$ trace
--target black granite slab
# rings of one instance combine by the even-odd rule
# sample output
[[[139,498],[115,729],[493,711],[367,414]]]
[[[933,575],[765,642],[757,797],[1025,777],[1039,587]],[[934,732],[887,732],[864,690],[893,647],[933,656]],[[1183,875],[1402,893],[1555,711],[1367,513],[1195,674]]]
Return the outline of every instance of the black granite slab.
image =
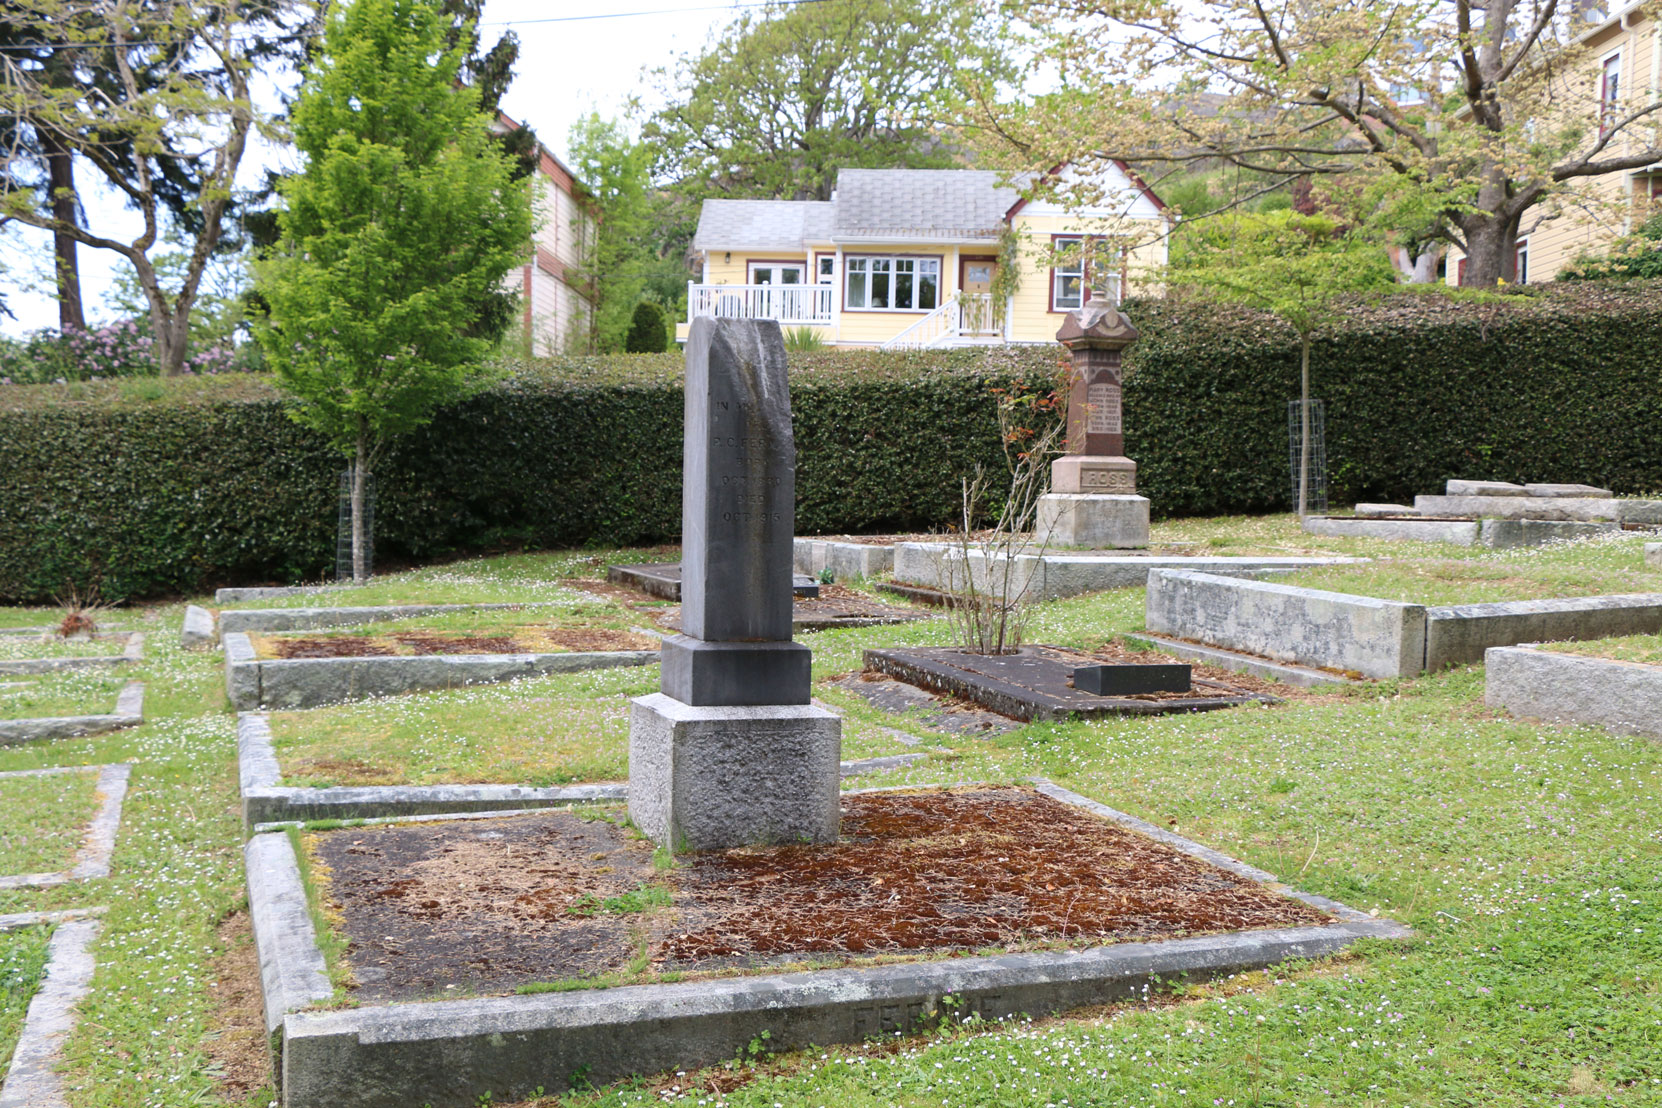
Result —
[[[1254,694],[1217,682],[1195,679],[1192,696],[1166,694],[1152,697],[1102,696],[1072,687],[1071,673],[1080,666],[1101,665],[1107,660],[1059,647],[1032,644],[1008,655],[980,655],[953,648],[906,648],[866,650],[864,656],[865,667],[935,692],[959,696],[1005,715],[1026,721],[1202,711],[1254,703],[1278,703],[1278,698]]]

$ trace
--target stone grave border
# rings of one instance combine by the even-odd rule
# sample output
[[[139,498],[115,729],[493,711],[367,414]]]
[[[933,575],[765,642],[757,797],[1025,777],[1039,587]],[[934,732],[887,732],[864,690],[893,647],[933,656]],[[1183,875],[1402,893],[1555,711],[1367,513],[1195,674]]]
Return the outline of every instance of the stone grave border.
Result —
[[[0,721],[0,748],[33,742],[100,734],[143,724],[143,705],[145,686],[143,682],[131,681],[119,692],[113,714],[60,717],[32,717]]]
[[[67,870],[50,873],[0,875],[0,889],[52,887],[77,881],[107,877],[132,769],[130,762],[27,770],[0,773],[0,780],[11,778],[56,776],[98,770],[96,789],[101,803],[86,828],[82,843]]]
[[[44,924],[56,924],[48,949],[49,957],[41,986],[31,1000],[8,1069],[0,1086],[0,1108],[67,1108],[63,1078],[56,1068],[61,1048],[75,1022],[74,1006],[88,993],[96,964],[90,948],[100,932],[102,907],[0,916],[0,932]]]
[[[1534,547],[1597,535],[1623,534],[1625,528],[1620,523],[1563,520],[1483,518],[1479,519],[1434,519],[1318,516],[1305,519],[1301,525],[1305,532],[1320,536],[1435,542],[1502,549]]]
[[[1014,554],[1017,564],[1010,581],[1011,588],[1025,591],[1031,600],[1050,600],[1110,589],[1145,586],[1150,572],[1157,569],[1191,570],[1226,575],[1257,576],[1330,566],[1368,563],[1368,558],[1336,556],[1285,556],[1239,557],[1192,555],[1132,555],[1050,551],[1042,554]],[[958,556],[955,544],[906,542],[895,545],[894,581],[944,591],[949,583],[946,562]],[[1004,559],[989,559],[980,551],[972,549],[969,554],[970,569],[979,587],[987,590],[990,573],[989,563]]]
[[[117,655],[0,660],[0,676],[37,675],[70,670],[103,668],[139,662],[144,658],[145,634],[138,631],[98,632],[94,637],[98,639],[125,639],[126,645],[122,653]]]
[[[659,651],[627,651],[361,657],[272,660],[258,659],[247,632],[230,632],[223,636],[227,693],[235,709],[246,711],[261,708],[292,710],[418,691],[434,691],[545,675],[654,664],[659,661]]]
[[[796,537],[793,541],[793,567],[795,572],[817,577],[828,568],[838,581],[859,578],[873,578],[893,571],[895,543],[872,544],[826,539]]]
[[[1662,594],[1627,594],[1430,607],[1300,587],[1184,571],[1162,570],[1150,575],[1145,617],[1146,629],[1166,642],[1174,637],[1259,660],[1333,669],[1373,678],[1410,677],[1456,665],[1483,661],[1487,648],[1544,640],[1583,640],[1662,631]]]
[[[221,636],[233,632],[283,632],[312,630],[400,620],[457,611],[510,611],[552,606],[561,601],[532,601],[467,604],[422,604],[260,609],[224,609],[218,612],[217,625]]]
[[[265,826],[329,819],[397,819],[431,815],[456,816],[467,813],[517,811],[627,800],[627,782],[545,787],[510,785],[360,786],[311,787],[283,786],[267,714],[260,712],[241,712],[236,723],[241,804],[245,829],[255,833]],[[841,774],[844,778],[902,768],[927,759],[928,753],[921,752],[842,762]]]
[[[1485,705],[1516,716],[1553,722],[1597,725],[1618,733],[1662,739],[1662,667],[1541,649],[1529,646],[1488,648],[1485,657]]]
[[[438,1108],[473,1106],[485,1090],[506,1101],[540,1086],[558,1092],[574,1072],[602,1084],[628,1076],[705,1065],[731,1058],[765,1030],[774,1049],[856,1042],[878,1034],[912,1031],[941,1011],[942,998],[956,997],[953,1015],[978,1014],[990,1020],[1058,1011],[1134,997],[1153,984],[1200,980],[1338,952],[1361,938],[1409,938],[1409,927],[1282,884],[1273,875],[1047,782],[1037,781],[1038,790],[1339,917],[1330,924],[1068,950],[972,957],[659,985],[305,1011],[332,997],[290,838],[283,834],[257,834],[244,848],[268,1032],[280,1059],[279,1080],[283,1108],[396,1108],[425,1099]]]
[[[1340,674],[1287,662],[1279,662],[1234,651],[1142,632],[1126,632],[1122,637],[1144,644],[1163,653],[1197,663],[1212,665],[1302,688],[1317,688],[1328,686],[1358,685],[1364,682]]]

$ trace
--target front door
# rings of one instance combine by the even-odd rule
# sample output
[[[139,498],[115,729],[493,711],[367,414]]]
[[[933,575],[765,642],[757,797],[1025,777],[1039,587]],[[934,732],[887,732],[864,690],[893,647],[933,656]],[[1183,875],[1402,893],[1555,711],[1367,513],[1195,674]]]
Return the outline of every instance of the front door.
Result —
[[[961,331],[973,334],[988,334],[998,331],[992,303],[992,286],[998,263],[996,257],[962,257],[960,263],[960,279]]]

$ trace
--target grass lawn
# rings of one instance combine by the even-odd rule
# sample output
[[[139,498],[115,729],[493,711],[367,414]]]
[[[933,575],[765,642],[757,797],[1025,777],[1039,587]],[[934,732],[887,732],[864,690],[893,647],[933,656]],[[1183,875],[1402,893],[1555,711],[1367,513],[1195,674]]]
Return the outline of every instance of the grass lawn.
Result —
[[[97,810],[96,771],[38,777],[0,777],[0,874],[52,873],[68,869],[82,841],[85,828]]]
[[[48,956],[50,928],[31,927],[9,932],[0,932],[0,1080],[8,1071],[12,1054],[22,1027],[28,1006],[43,979]]]
[[[1580,642],[1548,643],[1545,648],[1554,651],[1653,665],[1662,665],[1662,636],[1646,634]]]
[[[1482,667],[1364,687],[1318,701],[1186,716],[1027,726],[995,739],[952,738],[873,710],[823,680],[856,669],[864,646],[945,642],[943,622],[803,634],[815,651],[816,695],[848,713],[845,757],[940,748],[928,761],[870,784],[1007,781],[1038,774],[1268,869],[1295,885],[1410,922],[1416,940],[1367,947],[1344,959],[1250,975],[1053,1020],[939,1028],[922,1038],[769,1057],[763,1042],[717,1087],[696,1073],[568,1097],[567,1105],[719,1101],[743,1106],[1190,1106],[1259,1105],[1364,1108],[1662,1104],[1662,743],[1584,728],[1508,720],[1482,706]],[[216,658],[175,647],[182,606],[135,613],[154,629],[147,659],[129,674],[147,681],[147,723],[125,732],[0,751],[0,770],[129,760],[137,763],[110,878],[81,887],[0,891],[0,913],[106,903],[97,982],[65,1047],[73,1108],[266,1107],[270,1089],[225,1095],[217,1077],[226,1019],[215,983],[242,893],[233,724]],[[302,757],[381,759],[412,781],[488,761],[513,781],[533,762],[553,772],[622,773],[626,699],[656,686],[650,666],[359,704],[274,717],[286,770]],[[1339,588],[1381,597],[1422,576],[1440,602],[1588,591],[1662,591],[1662,571],[1642,569],[1641,536],[1515,553],[1306,536],[1284,517],[1157,524],[1156,541],[1203,541],[1215,552],[1336,552],[1388,558]],[[619,560],[609,552],[509,556],[400,575],[401,600],[434,600],[419,589],[464,584],[485,593],[456,599],[541,599],[526,590]],[[1143,592],[1134,588],[1047,605],[1034,617],[1031,640],[1083,646],[1142,628]],[[518,726],[520,750],[487,757],[466,744]],[[1415,571],[1421,557],[1473,571]],[[638,551],[634,560],[668,560],[674,553]],[[926,740],[909,747],[884,728]]]
[[[128,681],[135,679],[136,673],[130,665],[111,670],[104,668],[66,671],[35,675],[0,675],[0,719],[9,719],[110,714],[114,712],[119,694]]]
[[[126,638],[117,639],[101,638],[86,640],[66,640],[56,636],[46,637],[38,635],[0,635],[0,661],[41,658],[115,656],[123,653],[127,646]]]

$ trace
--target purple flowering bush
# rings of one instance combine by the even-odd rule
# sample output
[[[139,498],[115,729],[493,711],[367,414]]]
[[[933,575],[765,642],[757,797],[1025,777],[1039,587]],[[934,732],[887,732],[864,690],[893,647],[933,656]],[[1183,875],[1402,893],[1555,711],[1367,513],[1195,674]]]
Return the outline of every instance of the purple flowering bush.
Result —
[[[161,375],[151,335],[138,321],[129,319],[91,329],[39,330],[20,340],[0,339],[0,384],[36,384]],[[243,348],[223,341],[192,349],[185,362],[185,373],[206,375],[249,371],[258,368],[258,353],[251,347]]]

